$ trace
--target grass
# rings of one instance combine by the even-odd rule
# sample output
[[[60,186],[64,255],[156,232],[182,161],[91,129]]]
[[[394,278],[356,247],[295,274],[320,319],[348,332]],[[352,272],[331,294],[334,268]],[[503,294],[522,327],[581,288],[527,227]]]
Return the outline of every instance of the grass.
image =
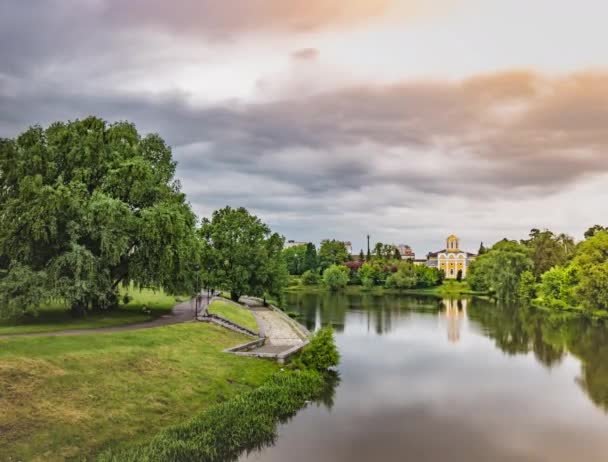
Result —
[[[120,333],[79,336],[0,339],[0,460],[56,461],[63,460],[90,460],[101,451],[109,449],[119,450],[131,444],[142,444],[166,427],[180,423],[216,404],[258,387],[267,381],[279,368],[274,363],[222,353],[223,349],[248,341],[245,337],[212,324],[188,323],[147,330]]]
[[[121,296],[128,292],[132,299],[127,305],[122,304],[118,309],[110,311],[97,313],[90,313],[81,318],[74,318],[66,305],[60,301],[44,306],[35,315],[29,314],[15,320],[0,321],[0,335],[18,334],[42,332],[49,332],[73,329],[86,329],[130,324],[148,321],[156,318],[171,311],[172,307],[177,304],[176,297],[167,294],[161,290],[141,289],[131,288],[121,290]]]
[[[192,420],[161,432],[148,443],[134,448],[121,451],[108,451],[98,459],[102,462],[127,462],[180,460],[219,461],[235,460],[242,451],[249,450],[270,444],[277,438],[277,424],[291,417],[310,400],[319,396],[325,387],[322,375],[316,371],[285,371],[277,373],[267,383],[255,390],[213,407]]]
[[[208,309],[209,313],[218,315],[254,332],[258,332],[258,324],[253,314],[247,309],[238,306],[233,303],[227,302],[220,300],[215,300],[209,305]]]

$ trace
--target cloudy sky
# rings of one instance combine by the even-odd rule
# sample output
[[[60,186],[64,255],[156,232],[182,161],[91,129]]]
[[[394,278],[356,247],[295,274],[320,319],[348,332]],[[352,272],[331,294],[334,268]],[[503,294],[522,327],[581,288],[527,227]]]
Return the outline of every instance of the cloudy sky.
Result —
[[[239,0],[1,0],[0,5],[0,136],[14,136],[29,126],[97,114],[110,121],[129,119],[143,132],[157,132],[170,143],[179,162],[178,177],[200,217],[223,205],[247,206],[289,239],[317,241],[328,236],[353,241],[356,251],[363,246],[367,232],[376,241],[411,244],[419,255],[442,247],[445,235],[456,232],[467,250],[476,250],[481,240],[489,244],[503,237],[522,238],[531,227],[547,228],[581,237],[587,226],[608,222],[608,2],[595,0]]]

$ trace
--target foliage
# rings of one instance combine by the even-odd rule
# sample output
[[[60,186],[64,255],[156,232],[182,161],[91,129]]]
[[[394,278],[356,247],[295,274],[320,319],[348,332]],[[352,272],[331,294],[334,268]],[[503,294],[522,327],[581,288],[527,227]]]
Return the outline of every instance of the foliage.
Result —
[[[461,282],[463,278],[463,273],[462,269],[459,269],[457,273],[456,281]]]
[[[342,264],[350,259],[346,246],[342,241],[332,240],[323,240],[318,253],[319,265],[322,271],[323,271],[333,265],[338,265]]]
[[[486,247],[484,245],[482,241],[480,244],[480,246],[478,252],[478,256],[485,254],[487,251]]]
[[[417,284],[416,272],[414,268],[409,262],[400,266],[397,272],[390,274],[387,278],[385,283],[385,287],[391,289],[396,289],[400,290],[409,289],[415,288]]]
[[[608,231],[608,228],[605,227],[597,224],[588,229],[584,234],[585,239],[588,239],[594,236],[597,232],[604,231]]]
[[[379,242],[374,245],[374,258],[378,260],[391,260],[395,259],[397,260],[401,260],[401,256],[398,250],[394,246],[389,244],[384,244]]]
[[[335,341],[333,328],[329,327],[325,327],[314,333],[309,344],[303,350],[299,358],[299,360],[306,368],[319,371],[325,371],[338,365],[340,357]]]
[[[315,245],[312,243],[307,243],[306,248],[304,266],[304,271],[317,271],[319,265],[317,251]]]
[[[350,271],[345,266],[341,265],[332,265],[323,272],[323,281],[326,286],[331,290],[338,290],[344,288],[348,284],[349,280],[349,275]]]
[[[307,245],[296,245],[283,250],[283,257],[285,261],[289,274],[294,275],[299,275],[303,274],[306,269],[306,259]]]
[[[271,229],[257,217],[251,214],[244,208],[233,209],[229,206],[214,212],[211,220],[205,218],[199,231],[202,243],[202,266],[203,278],[210,287],[219,288],[230,292],[232,299],[236,301],[244,294],[253,296],[278,295],[287,282],[287,270],[282,253],[284,239],[275,233],[271,234]]]
[[[521,275],[525,271],[531,270],[534,262],[529,258],[527,247],[515,241],[509,241],[505,239],[497,243],[486,253],[476,258],[470,266],[467,279],[472,289],[476,291],[492,291],[500,301],[513,301],[517,296],[517,291]]]
[[[196,220],[174,176],[175,166],[170,149],[158,135],[141,136],[132,124],[125,122],[111,124],[94,117],[65,123],[57,122],[44,129],[38,126],[32,127],[15,139],[0,139],[0,214],[3,218],[0,233],[0,254],[10,271],[26,277],[11,276],[0,290],[2,294],[21,294],[24,309],[33,309],[53,297],[66,299],[75,312],[117,306],[117,290],[120,284],[132,281],[139,286],[162,287],[173,292],[190,291],[193,284],[191,267],[197,256],[197,243],[194,230]],[[5,296],[0,305],[15,311],[18,301]]]
[[[361,283],[364,290],[371,290],[374,286],[374,281],[372,278],[368,277],[362,277],[361,279]]]
[[[306,270],[303,274],[301,279],[303,284],[306,285],[315,285],[319,283],[320,279],[319,274],[314,271],[310,270]]]
[[[529,250],[529,254],[533,264],[533,272],[536,278],[538,278],[552,267],[565,264],[573,255],[575,246],[572,238],[564,234],[556,235],[549,230],[541,231],[537,229],[531,229],[528,240],[522,240],[522,242]]]
[[[519,301],[524,304],[528,304],[536,298],[536,287],[537,283],[536,278],[531,271],[525,271],[521,274],[518,289],[518,295]]]

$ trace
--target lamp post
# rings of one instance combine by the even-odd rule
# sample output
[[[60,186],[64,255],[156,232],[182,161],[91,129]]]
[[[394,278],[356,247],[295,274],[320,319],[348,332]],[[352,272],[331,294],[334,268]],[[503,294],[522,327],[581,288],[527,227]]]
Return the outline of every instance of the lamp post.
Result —
[[[195,309],[195,319],[198,319],[198,315],[200,306],[199,305],[201,301],[200,292],[200,265],[196,264],[194,268],[196,272],[196,288]]]

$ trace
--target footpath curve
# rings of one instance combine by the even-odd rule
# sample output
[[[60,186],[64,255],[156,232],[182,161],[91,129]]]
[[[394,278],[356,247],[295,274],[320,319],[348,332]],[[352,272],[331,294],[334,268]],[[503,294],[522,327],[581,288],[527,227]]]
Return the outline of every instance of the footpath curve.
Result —
[[[158,327],[194,321],[195,308],[194,299],[177,304],[169,314],[163,315],[153,320],[139,323],[115,326],[97,328],[64,330],[51,332],[46,332],[15,334],[0,335],[0,339],[5,339],[25,337],[50,337],[75,336],[119,332],[133,331]],[[207,298],[203,296],[203,301],[202,310],[206,307],[208,302]]]

